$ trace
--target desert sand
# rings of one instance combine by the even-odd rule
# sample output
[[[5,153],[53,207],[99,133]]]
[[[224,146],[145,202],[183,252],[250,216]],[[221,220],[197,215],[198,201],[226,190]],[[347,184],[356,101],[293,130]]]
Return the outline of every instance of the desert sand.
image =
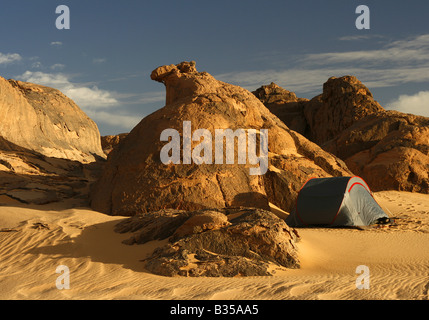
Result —
[[[323,300],[398,299],[429,300],[429,199],[429,195],[394,191],[375,192],[376,199],[390,217],[395,218],[396,225],[381,228],[351,229],[325,229],[317,228],[297,229],[301,239],[298,243],[301,269],[284,269],[273,266],[277,273],[270,277],[207,278],[163,277],[147,273],[141,261],[160,243],[153,241],[144,245],[128,246],[120,242],[131,235],[113,232],[114,225],[126,217],[114,217],[76,206],[72,201],[40,206],[31,205],[25,206],[5,196],[0,199],[0,299],[113,299],[210,300],[253,300],[312,299]],[[370,273],[369,289],[356,289],[356,268],[360,265],[368,266]],[[70,271],[70,289],[57,290],[56,281],[60,274],[55,272],[59,265],[66,265]]]

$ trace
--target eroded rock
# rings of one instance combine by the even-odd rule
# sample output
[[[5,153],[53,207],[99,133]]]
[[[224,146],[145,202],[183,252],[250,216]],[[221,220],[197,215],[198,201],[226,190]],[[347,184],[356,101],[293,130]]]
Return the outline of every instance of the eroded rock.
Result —
[[[300,100],[292,93],[273,84],[259,88],[254,93],[267,107],[291,128],[303,134],[309,139],[317,143],[325,150],[342,159],[353,173],[365,179],[373,191],[390,190],[396,190],[429,193],[429,118],[393,111],[387,111],[375,101],[370,91],[354,76],[345,76],[340,78],[330,78],[324,85],[322,94],[308,101]],[[317,158],[323,161],[322,157]]]
[[[53,157],[79,161],[85,163],[92,162],[99,158],[106,158],[101,148],[100,136],[97,126],[74,102],[59,91],[55,89],[35,84],[13,80],[7,80],[0,77],[0,135],[6,140],[16,145],[49,157]]]
[[[134,216],[118,224],[116,228],[116,232],[134,232],[133,236],[124,242],[128,244],[137,243],[141,244],[153,240],[169,239],[167,245],[157,248],[145,261],[145,265],[148,270],[156,274],[166,276],[205,276],[214,277],[223,276],[227,277],[242,276],[265,276],[272,275],[272,266],[288,268],[300,268],[296,242],[300,239],[295,230],[288,227],[284,221],[268,211],[254,208],[227,208],[223,209],[200,210],[189,212],[166,210]]]
[[[162,82],[166,88],[166,105],[162,108],[143,119],[111,152],[100,180],[96,183],[91,196],[92,209],[114,215],[134,215],[139,213],[156,211],[167,208],[189,210],[235,206],[255,207],[269,210],[269,201],[288,213],[294,205],[297,194],[303,183],[310,177],[324,177],[352,174],[343,162],[286,126],[263,105],[253,94],[243,88],[219,81],[206,72],[197,72],[194,62],[184,62],[177,65],[162,66],[153,71],[151,77],[156,81]],[[248,168],[255,167],[249,163],[239,164],[237,160],[233,164],[215,163],[215,143],[216,129],[230,129],[234,131],[240,129],[268,130],[268,171],[263,175],[251,175]],[[167,129],[174,129],[183,137],[185,120],[192,123],[192,132],[198,129],[207,129],[213,138],[212,143],[211,163],[195,164],[184,164],[182,157],[180,163],[167,165],[161,162],[160,153],[166,142],[160,141],[161,133]],[[192,150],[202,141],[192,141],[191,146]],[[237,143],[234,143],[234,153],[236,158],[238,153]]]

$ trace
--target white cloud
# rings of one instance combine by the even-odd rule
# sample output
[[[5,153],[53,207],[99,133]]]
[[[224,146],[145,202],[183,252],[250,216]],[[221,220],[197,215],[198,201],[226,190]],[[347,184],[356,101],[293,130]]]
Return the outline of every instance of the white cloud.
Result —
[[[429,59],[428,55],[429,51],[425,48],[415,49],[411,48],[407,48],[402,49],[398,47],[392,47],[394,48],[389,48],[377,50],[363,51],[337,52],[330,53],[308,54],[303,61],[304,63],[315,64],[327,64],[350,63],[366,63],[370,65],[379,64],[382,62],[404,63],[427,62]]]
[[[93,110],[88,112],[87,111],[88,116],[96,122],[102,122],[114,126],[122,128],[125,131],[130,131],[140,122],[143,117],[139,116],[135,116],[119,114],[114,114],[109,112],[103,111]]]
[[[154,103],[162,102],[165,103],[166,96],[165,92],[161,91],[156,91],[158,92],[149,92],[142,94],[142,95],[138,100],[138,102],[143,104]]]
[[[334,76],[354,75],[370,88],[388,87],[411,83],[425,82],[429,81],[429,34],[393,42],[373,50],[308,54],[294,62],[294,69],[280,68],[267,70],[240,72],[231,72],[215,76],[220,80],[239,85],[249,90],[254,90],[260,86],[274,82],[288,90],[294,91],[298,93],[313,93],[322,91],[322,84],[327,81],[329,77]]]
[[[4,54],[0,52],[0,64],[7,64],[12,63],[18,61],[19,61],[22,59],[21,55],[20,55],[16,53],[8,54]]]
[[[375,69],[365,69],[357,70],[355,75],[361,80],[365,79],[365,82],[368,87],[385,87],[401,85],[407,83],[414,83],[425,82],[429,81],[429,64],[425,64],[417,67],[401,67],[389,69],[373,68]]]
[[[340,77],[346,75],[354,75],[366,85],[371,88],[387,87],[401,84],[414,82],[429,81],[429,65],[418,69],[379,69],[369,69],[348,67],[336,68],[300,69],[270,70],[229,73],[214,76],[220,80],[238,85],[252,91],[261,86],[274,82],[288,90],[300,93],[313,93],[322,91],[322,85],[332,76]]]
[[[355,35],[345,36],[338,38],[338,40],[343,41],[357,41],[362,40],[377,39],[385,38],[381,35],[375,35],[368,34],[364,35]]]
[[[65,65],[63,64],[58,64],[60,63],[56,64],[55,64],[50,67],[50,69],[55,70],[61,70],[65,68]]]
[[[118,101],[112,95],[109,91],[101,90],[94,86],[92,88],[75,86],[73,85],[66,89],[63,89],[65,94],[71,98],[79,105],[91,107],[96,108],[104,108],[118,105]]]
[[[93,61],[94,64],[101,64],[106,62],[108,60],[105,58],[94,58]]]
[[[38,69],[42,67],[42,63],[39,61],[35,61],[37,62],[32,63],[31,68]]]
[[[305,56],[302,60],[303,63],[320,65],[344,63],[366,63],[371,65],[389,62],[396,63],[408,63],[413,65],[417,62],[429,62],[429,34],[426,34],[411,38],[395,41],[379,49],[371,50],[350,51],[342,52],[336,52],[309,54]]]
[[[402,95],[395,101],[391,102],[388,106],[389,108],[406,113],[410,113],[424,116],[429,117],[429,91],[421,91],[414,95]]]
[[[92,88],[76,83],[72,83],[67,75],[59,73],[55,74],[40,72],[35,72],[27,71],[19,77],[19,78],[25,81],[52,87],[57,89],[76,102],[80,107],[86,111],[88,110],[100,108],[109,108],[113,106],[117,106],[119,103],[112,93],[108,91],[99,89],[95,86],[91,87]]]
[[[116,97],[121,95],[100,89],[95,86],[90,87],[77,83],[71,83],[69,75],[58,73],[47,73],[26,71],[24,74],[18,77],[21,80],[51,87],[55,88],[59,90],[74,101],[92,119],[97,123],[103,123],[118,127],[122,130],[130,130],[143,118],[139,116],[128,115],[123,113],[124,110],[114,110],[113,107],[119,106],[119,102]]]
[[[51,42],[50,45],[53,46],[62,46],[63,43],[59,41],[53,41],[55,42]]]

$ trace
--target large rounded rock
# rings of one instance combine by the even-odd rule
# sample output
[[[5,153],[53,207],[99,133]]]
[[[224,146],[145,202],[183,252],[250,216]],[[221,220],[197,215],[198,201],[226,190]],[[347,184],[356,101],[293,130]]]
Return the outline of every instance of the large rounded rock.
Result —
[[[160,67],[152,72],[151,78],[166,85],[166,106],[145,118],[111,152],[101,178],[95,185],[91,196],[93,209],[113,215],[131,215],[168,208],[188,210],[234,206],[248,206],[269,209],[269,201],[288,212],[293,206],[296,196],[303,183],[310,177],[338,176],[351,174],[343,162],[309,141],[299,134],[291,130],[267,109],[253,94],[243,88],[219,81],[206,72],[196,72],[195,63],[185,63]],[[237,133],[240,128],[245,132],[244,139],[249,138],[249,129],[256,130],[256,150],[259,150],[262,129],[268,131],[268,149],[265,166],[262,157],[259,165],[262,174],[252,174],[251,169],[259,166],[251,163],[246,154],[246,140],[244,140],[244,149],[245,161],[239,164],[237,138],[232,148],[234,156],[232,164],[226,164],[227,144],[220,143],[223,154],[216,162],[217,150],[216,136],[219,129],[229,129]],[[169,142],[160,140],[164,130],[174,130],[180,140],[180,152],[176,163],[164,164],[160,153]],[[187,144],[184,139],[199,129],[205,129],[209,134]],[[197,164],[194,157],[195,153],[202,145],[206,146],[203,152],[196,152],[197,159],[206,159],[205,163]],[[188,150],[192,150],[193,160],[185,164],[185,155]],[[186,130],[185,122],[191,125]],[[264,156],[262,151],[258,156]]]
[[[50,157],[62,158],[84,162],[93,162],[97,157],[106,158],[101,148],[100,135],[96,124],[70,99],[57,90],[44,86],[13,80],[7,80],[0,77],[0,136],[15,145],[41,154]]]

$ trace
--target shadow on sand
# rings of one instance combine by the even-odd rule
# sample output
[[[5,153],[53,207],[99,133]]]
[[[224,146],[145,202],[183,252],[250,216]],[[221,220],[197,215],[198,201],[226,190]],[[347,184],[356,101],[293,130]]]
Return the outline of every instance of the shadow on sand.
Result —
[[[166,241],[152,241],[143,245],[126,245],[121,242],[130,237],[130,233],[124,234],[120,234],[113,231],[116,224],[123,220],[121,217],[115,220],[104,222],[87,226],[76,237],[64,236],[53,244],[49,245],[40,246],[29,249],[26,253],[37,255],[46,255],[54,259],[62,260],[67,259],[76,259],[73,264],[80,265],[87,257],[92,263],[115,264],[134,271],[148,273],[144,268],[144,262],[141,261],[149,256],[156,247],[163,245]]]

